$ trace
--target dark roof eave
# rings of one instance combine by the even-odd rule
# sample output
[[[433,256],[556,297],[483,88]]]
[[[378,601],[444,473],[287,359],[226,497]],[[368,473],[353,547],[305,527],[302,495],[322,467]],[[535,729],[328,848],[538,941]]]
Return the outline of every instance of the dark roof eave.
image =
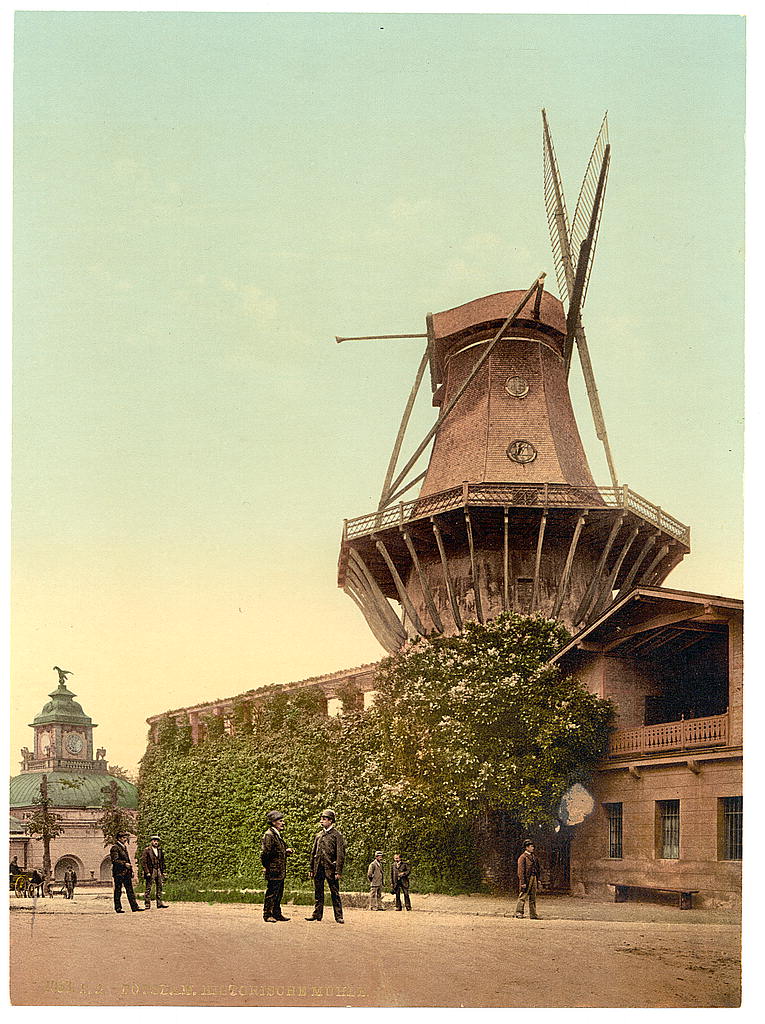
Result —
[[[557,664],[565,655],[578,648],[581,642],[611,618],[621,611],[631,602],[641,597],[652,597],[673,601],[698,604],[709,604],[716,607],[726,608],[736,611],[743,611],[744,604],[743,600],[715,595],[657,587],[637,587],[632,590],[619,601],[606,609],[598,619],[575,635],[564,647],[549,659],[549,664]]]

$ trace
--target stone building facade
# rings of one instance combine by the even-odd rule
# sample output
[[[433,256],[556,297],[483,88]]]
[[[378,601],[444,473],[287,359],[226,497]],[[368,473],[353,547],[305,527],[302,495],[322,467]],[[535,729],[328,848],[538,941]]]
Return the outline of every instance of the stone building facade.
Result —
[[[138,790],[133,784],[109,773],[105,747],[94,750],[93,731],[96,726],[74,699],[76,695],[68,689],[62,679],[60,686],[49,695],[51,699],[30,724],[34,732],[33,750],[23,747],[21,773],[10,780],[10,806],[12,817],[10,839],[11,857],[17,856],[19,867],[43,869],[42,841],[26,834],[26,827],[36,810],[35,800],[39,798],[41,778],[46,774],[51,808],[61,819],[62,833],[51,841],[51,868],[55,879],[61,880],[67,868],[74,868],[81,883],[111,881],[111,863],[98,822],[103,812],[105,789],[116,781],[119,805],[128,810],[136,810],[138,802]]]

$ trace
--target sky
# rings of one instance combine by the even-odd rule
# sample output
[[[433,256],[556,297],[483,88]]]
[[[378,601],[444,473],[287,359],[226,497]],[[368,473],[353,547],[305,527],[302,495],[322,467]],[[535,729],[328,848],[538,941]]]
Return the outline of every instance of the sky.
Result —
[[[393,439],[423,348],[420,339],[335,344],[335,336],[423,332],[426,315],[496,291],[527,288],[542,270],[557,291],[542,194],[541,107],[548,111],[570,214],[604,110],[608,109],[612,156],[602,225],[583,318],[619,479],[691,527],[692,552],[665,585],[740,598],[742,592],[744,21],[738,16],[31,13],[16,14],[14,93],[14,284],[11,584],[11,770],[62,665],[112,762],[134,769],[146,745],[146,716],[272,683],[292,681],[377,660],[383,653],[354,603],[335,586],[342,521],[376,508]],[[596,482],[610,483],[577,366],[570,379],[578,421]],[[404,454],[414,449],[434,418],[428,400],[418,404]]]

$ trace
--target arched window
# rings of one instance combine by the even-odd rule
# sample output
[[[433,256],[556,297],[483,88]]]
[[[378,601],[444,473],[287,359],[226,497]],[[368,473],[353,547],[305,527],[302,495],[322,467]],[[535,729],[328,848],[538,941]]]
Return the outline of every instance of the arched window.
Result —
[[[66,855],[57,860],[54,870],[54,878],[58,881],[63,881],[64,874],[67,870],[71,871],[74,870],[77,875],[79,880],[82,880],[84,876],[84,867],[82,862],[76,857],[72,855]]]

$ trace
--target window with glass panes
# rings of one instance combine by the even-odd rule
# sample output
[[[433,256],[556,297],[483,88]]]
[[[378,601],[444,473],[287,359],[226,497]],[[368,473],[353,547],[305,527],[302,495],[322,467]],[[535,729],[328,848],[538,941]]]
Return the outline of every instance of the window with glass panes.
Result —
[[[622,807],[622,802],[616,803],[608,803],[604,805],[608,819],[609,837],[609,858],[622,858],[622,824],[623,820]]]
[[[680,800],[675,800],[657,801],[659,830],[658,841],[658,856],[663,859],[679,859],[680,829]]]
[[[721,798],[722,810],[722,829],[721,860],[742,860],[743,808],[743,798],[739,796]]]

